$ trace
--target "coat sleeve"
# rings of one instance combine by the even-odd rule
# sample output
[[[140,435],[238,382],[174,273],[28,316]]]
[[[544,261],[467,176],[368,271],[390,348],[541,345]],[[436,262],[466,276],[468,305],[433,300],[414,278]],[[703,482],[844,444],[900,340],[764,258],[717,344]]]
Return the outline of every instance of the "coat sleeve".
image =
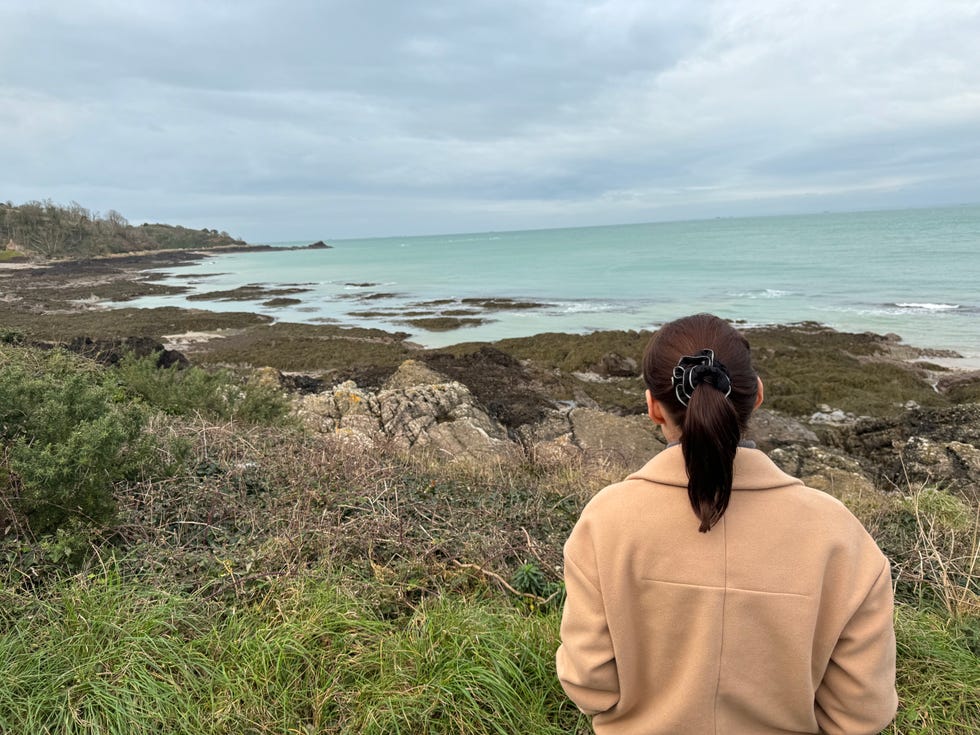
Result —
[[[881,570],[867,595],[845,627],[834,650],[823,679],[817,690],[815,713],[822,733],[856,735],[878,733],[888,725],[897,711],[898,700],[895,685],[896,644],[893,621],[893,597],[889,562],[885,559]]]
[[[556,654],[556,668],[561,685],[567,694],[583,713],[593,715],[608,710],[619,701],[619,682],[613,647],[596,568],[594,551],[586,530],[580,522],[565,545],[564,561],[566,596],[561,625],[561,644]]]

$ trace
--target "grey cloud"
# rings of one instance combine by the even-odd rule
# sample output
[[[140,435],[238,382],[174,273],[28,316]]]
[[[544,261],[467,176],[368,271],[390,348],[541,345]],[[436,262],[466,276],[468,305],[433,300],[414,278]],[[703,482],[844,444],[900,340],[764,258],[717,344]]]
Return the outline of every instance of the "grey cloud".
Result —
[[[150,2],[43,0],[0,6],[0,197],[16,199],[51,197],[147,219],[179,218],[265,240],[306,226],[319,236],[361,234],[580,224],[824,207],[830,202],[905,202],[975,193],[963,171],[976,171],[980,154],[971,132],[980,124],[980,54],[973,43],[980,28],[976,3],[907,2],[898,10],[882,0],[857,5],[747,0],[704,3],[568,0],[435,2],[332,1]]]

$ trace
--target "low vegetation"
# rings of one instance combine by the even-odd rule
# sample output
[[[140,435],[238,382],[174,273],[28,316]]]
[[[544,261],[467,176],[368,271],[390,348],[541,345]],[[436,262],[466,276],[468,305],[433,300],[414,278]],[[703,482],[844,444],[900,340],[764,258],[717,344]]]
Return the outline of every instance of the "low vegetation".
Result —
[[[589,725],[561,693],[553,671],[561,601],[561,546],[584,503],[596,489],[625,471],[604,461],[556,462],[524,457],[472,467],[421,454],[409,456],[312,434],[288,416],[286,399],[273,385],[228,371],[159,369],[134,358],[108,369],[57,350],[37,351],[9,335],[0,347],[0,733],[589,733]],[[980,729],[980,556],[978,510],[957,488],[925,486],[844,498],[895,560],[901,709],[889,733],[972,733]],[[38,500],[58,513],[37,516]],[[65,482],[86,490],[67,493]]]

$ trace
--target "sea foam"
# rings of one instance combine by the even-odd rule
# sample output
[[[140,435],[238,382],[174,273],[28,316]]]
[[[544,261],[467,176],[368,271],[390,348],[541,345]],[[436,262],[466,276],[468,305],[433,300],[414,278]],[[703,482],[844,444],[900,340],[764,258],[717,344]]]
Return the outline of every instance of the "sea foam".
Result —
[[[926,311],[946,311],[955,310],[961,308],[959,304],[933,303],[907,302],[895,303],[894,306],[904,309],[908,309]]]

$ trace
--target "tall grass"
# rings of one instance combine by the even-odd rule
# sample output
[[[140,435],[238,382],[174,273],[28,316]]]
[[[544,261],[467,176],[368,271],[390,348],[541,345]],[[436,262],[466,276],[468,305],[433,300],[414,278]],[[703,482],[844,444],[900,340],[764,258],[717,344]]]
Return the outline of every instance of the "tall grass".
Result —
[[[38,596],[0,591],[0,732],[79,735],[164,733],[227,734],[237,733],[480,734],[589,732],[587,720],[576,712],[559,688],[552,664],[559,619],[558,610],[529,615],[502,596],[446,590],[426,597],[399,617],[387,617],[377,603],[383,593],[328,572],[274,582],[250,602],[231,605],[125,578],[113,568],[74,577]],[[899,714],[888,734],[975,733],[980,727],[980,665],[961,629],[938,613],[902,603],[897,608]]]
[[[5,601],[0,619],[0,731],[12,733],[364,733],[567,733],[585,729],[585,722],[563,696],[552,671],[558,619],[557,612],[532,617],[501,601],[457,594],[428,598],[403,618],[385,619],[361,596],[330,577],[276,584],[252,605],[217,609],[202,598],[125,581],[113,570],[84,578],[76,577],[40,599],[15,596]]]
[[[898,604],[895,616],[898,664],[897,682],[900,698],[900,706],[895,722],[887,732],[897,734],[942,733],[950,735],[966,735],[980,732],[980,659],[972,648],[972,641],[964,627],[948,617],[936,612],[919,609],[909,604]]]

